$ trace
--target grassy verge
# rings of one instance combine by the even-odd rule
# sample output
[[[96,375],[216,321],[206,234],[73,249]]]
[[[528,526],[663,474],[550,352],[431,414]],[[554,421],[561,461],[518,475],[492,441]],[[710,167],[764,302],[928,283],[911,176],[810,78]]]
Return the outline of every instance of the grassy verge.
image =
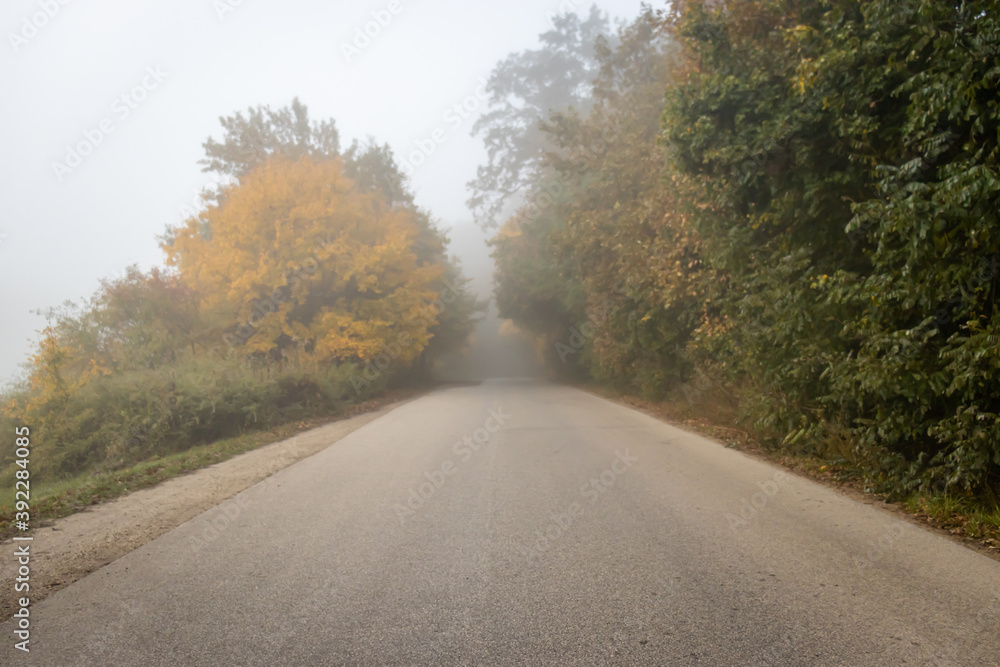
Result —
[[[829,449],[831,457],[810,456],[765,448],[737,423],[735,403],[722,394],[710,393],[700,396],[698,401],[691,403],[682,398],[659,401],[650,401],[631,395],[624,395],[605,386],[589,384],[583,387],[594,393],[627,405],[658,418],[720,441],[727,446],[789,468],[822,483],[886,501],[884,497],[868,492],[857,471],[845,459],[846,443],[832,443]],[[915,493],[891,504],[930,526],[982,547],[1000,558],[1000,508],[994,500],[950,494]]]
[[[268,430],[250,432],[162,457],[156,457],[115,471],[92,474],[32,486],[30,508],[32,527],[38,527],[54,520],[141,489],[150,487],[172,478],[227,460],[238,455],[281,440],[328,423],[376,410],[383,406],[419,393],[418,389],[402,389],[386,393],[381,397],[354,405],[336,414],[290,423]],[[5,489],[0,506],[0,541],[16,535],[13,489]]]

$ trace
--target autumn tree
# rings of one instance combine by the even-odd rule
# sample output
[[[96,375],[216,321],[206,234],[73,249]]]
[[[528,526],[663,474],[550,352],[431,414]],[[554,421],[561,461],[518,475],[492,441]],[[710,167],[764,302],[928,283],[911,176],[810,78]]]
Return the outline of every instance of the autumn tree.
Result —
[[[589,92],[589,112],[568,111],[554,114],[539,126],[546,138],[545,168],[531,185],[528,203],[504,224],[494,242],[498,273],[497,295],[501,313],[542,338],[546,357],[557,370],[584,370],[596,377],[650,393],[661,393],[686,378],[685,343],[699,320],[704,291],[696,282],[701,267],[697,238],[678,211],[673,185],[663,180],[667,152],[657,142],[663,98],[677,51],[657,13],[648,8],[639,18],[619,31],[614,40],[600,40],[596,52],[597,71]]]
[[[1000,37],[994,2],[745,0],[740,2],[676,0],[662,20],[635,24],[619,35],[620,46],[594,50],[601,68],[585,110],[554,113],[540,122],[531,161],[512,159],[527,179],[525,204],[502,225],[494,241],[500,311],[543,339],[562,328],[561,356],[596,377],[648,391],[683,390],[693,371],[736,400],[739,424],[767,446],[849,461],[871,488],[888,494],[981,492],[995,504],[1000,474],[1000,317],[996,295],[1000,285],[1000,180],[996,58]],[[659,130],[653,117],[658,90],[666,93]],[[521,125],[511,124],[512,143],[528,138]]]
[[[648,8],[633,23],[620,29],[613,44],[601,43],[598,50],[599,73],[593,82],[592,109],[585,115],[573,112],[558,115],[543,125],[556,149],[546,155],[555,172],[574,194],[572,202],[557,206],[566,223],[555,239],[556,251],[563,257],[572,257],[576,279],[585,291],[587,319],[594,331],[582,353],[588,353],[592,375],[647,393],[662,394],[688,378],[689,367],[683,350],[699,319],[705,295],[698,237],[680,212],[675,184],[664,176],[667,153],[657,141],[664,91],[671,82],[678,46],[665,29],[660,14]]]
[[[173,232],[172,242],[165,246],[169,264],[178,268],[183,281],[198,295],[200,311],[222,338],[245,352],[275,354],[297,350],[319,359],[368,361],[392,344],[400,344],[398,356],[403,363],[411,362],[429,343],[436,320],[421,318],[438,295],[435,287],[444,267],[419,261],[413,245],[420,229],[411,209],[390,207],[376,194],[359,192],[338,160],[287,159],[279,157],[259,166],[226,194],[224,201]]]
[[[362,142],[355,141],[341,154],[338,134],[334,120],[316,121],[310,119],[308,109],[296,99],[291,106],[274,111],[267,107],[250,108],[246,115],[238,112],[220,120],[225,131],[221,140],[209,139],[204,143],[206,157],[202,162],[205,170],[236,179],[237,186],[266,160],[281,158],[294,161],[307,157],[314,163],[334,162],[350,182],[352,192],[369,196],[374,207],[407,218],[414,226],[411,244],[418,267],[436,266],[440,271],[428,286],[439,295],[454,296],[446,309],[430,317],[430,342],[418,357],[417,369],[426,373],[441,355],[463,345],[472,331],[475,319],[484,308],[466,289],[467,280],[447,254],[447,238],[426,213],[416,206],[405,175],[400,169],[389,146],[370,139]],[[204,235],[211,235],[212,220],[198,214],[188,222],[201,226]],[[210,193],[206,200],[217,204],[237,188],[223,189],[221,198]],[[173,243],[171,231],[162,239],[167,247]],[[245,321],[243,334],[235,336],[241,340],[249,336]],[[300,282],[304,279],[300,270],[291,280]],[[284,349],[289,342],[283,339],[278,347]]]
[[[126,383],[122,394],[110,400],[109,384],[144,374],[156,374],[176,366],[187,353],[189,343],[197,330],[197,313],[189,299],[190,295],[176,277],[156,269],[146,273],[132,266],[120,278],[103,280],[94,296],[80,304],[69,303],[43,312],[48,320],[28,364],[29,373],[25,391],[7,407],[8,412],[20,414],[37,431],[41,469],[52,473],[79,470],[119,442],[129,440],[122,430],[114,431],[123,419],[140,423],[145,415],[137,408],[150,399],[136,386]]]
[[[53,310],[29,363],[27,381],[7,398],[1,420],[26,418],[37,441],[34,466],[49,478],[110,470],[247,431],[336,412],[346,403],[366,399],[420,371],[429,371],[438,355],[464,345],[480,306],[467,292],[458,265],[447,257],[447,239],[426,213],[417,208],[388,146],[356,141],[341,155],[334,121],[314,122],[297,99],[291,107],[275,111],[261,107],[223,119],[224,138],[206,142],[205,168],[219,176],[218,186],[184,222],[161,237],[171,271],[130,269],[119,279],[104,281],[90,301]],[[9,462],[0,458],[0,475],[13,474]]]
[[[241,111],[219,119],[225,131],[221,142],[211,137],[204,142],[205,156],[200,162],[204,171],[213,172],[239,179],[273,157],[282,157],[294,160],[306,157],[316,160],[333,159],[340,156],[340,137],[334,120],[314,121],[309,118],[308,108],[295,98],[290,106],[276,111],[267,106],[250,107],[245,115]]]

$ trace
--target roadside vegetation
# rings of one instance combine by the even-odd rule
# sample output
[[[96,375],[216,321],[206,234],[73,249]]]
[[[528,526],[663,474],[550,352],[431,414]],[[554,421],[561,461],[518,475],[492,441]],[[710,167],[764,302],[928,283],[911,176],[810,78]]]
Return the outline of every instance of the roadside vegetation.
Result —
[[[75,513],[90,507],[227,460],[236,456],[291,437],[297,434],[328,423],[333,419],[347,418],[380,408],[384,404],[403,399],[420,388],[416,386],[387,391],[376,398],[350,405],[343,405],[327,414],[304,420],[288,422],[265,430],[250,430],[242,434],[191,447],[175,453],[153,456],[139,463],[116,468],[97,469],[77,475],[40,483],[31,487],[31,515],[34,526],[44,526],[49,522]],[[19,533],[15,528],[14,513],[4,509],[0,514],[0,541]],[[7,507],[13,506],[13,490],[7,490],[1,503]]]
[[[53,507],[79,507],[90,498],[108,498],[117,487],[136,488],[212,461],[212,456],[267,440],[266,431],[309,420],[329,419],[392,388],[423,382],[441,354],[463,347],[482,305],[465,291],[466,281],[447,254],[447,238],[415,204],[387,146],[356,143],[342,152],[334,121],[313,122],[299,100],[278,112],[262,107],[222,119],[225,136],[205,142],[204,168],[218,176],[217,186],[203,193],[201,206],[161,238],[166,267],[144,272],[133,266],[117,279],[104,281],[89,302],[54,309],[28,363],[25,381],[3,392],[0,431],[13,434],[16,426],[30,428],[33,509],[56,516],[61,510],[38,505],[49,487]],[[13,448],[5,448],[0,463],[3,488],[14,489]],[[0,524],[11,519],[13,491],[0,501]]]
[[[814,466],[973,536],[1000,536],[1000,173],[1000,26],[993,2],[744,0],[737,2],[677,0],[666,13],[647,9],[636,21],[612,31],[599,13],[558,18],[538,49],[510,56],[489,79],[493,110],[478,127],[490,157],[470,186],[480,225],[493,229],[499,312],[532,337],[554,376],[596,383],[628,396],[679,406],[693,420],[701,410],[720,428],[736,430],[771,455],[817,462]],[[582,65],[569,69],[558,66],[568,56]]]

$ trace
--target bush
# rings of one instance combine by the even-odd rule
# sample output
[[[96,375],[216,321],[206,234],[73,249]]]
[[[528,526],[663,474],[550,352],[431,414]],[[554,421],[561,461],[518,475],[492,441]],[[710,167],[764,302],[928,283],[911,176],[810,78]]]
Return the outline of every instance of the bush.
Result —
[[[0,425],[5,433],[13,433],[16,426],[29,426],[33,444],[31,462],[33,476],[50,482],[84,473],[117,470],[154,457],[167,455],[253,430],[264,430],[293,421],[334,413],[356,401],[366,399],[382,391],[395,378],[386,376],[356,392],[350,380],[358,367],[352,364],[318,366],[290,363],[261,365],[235,359],[189,359],[173,367],[96,378],[50,409],[23,423],[17,406],[24,405],[28,393],[23,389],[10,389],[4,397],[5,408],[0,415]],[[4,447],[3,479],[13,479],[13,450]]]

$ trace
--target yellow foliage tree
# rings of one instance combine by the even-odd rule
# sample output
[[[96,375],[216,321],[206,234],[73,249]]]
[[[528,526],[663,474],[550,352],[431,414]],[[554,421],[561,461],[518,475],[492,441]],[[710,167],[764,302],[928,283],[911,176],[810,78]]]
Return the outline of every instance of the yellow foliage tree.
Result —
[[[54,326],[46,326],[37,345],[37,350],[30,358],[32,371],[29,381],[30,390],[21,403],[12,400],[7,407],[10,412],[22,411],[26,418],[39,427],[47,425],[53,417],[59,420],[63,407],[70,398],[93,379],[110,374],[110,370],[103,366],[95,359],[88,357],[79,346],[61,336]]]
[[[389,346],[401,348],[392,356],[410,363],[428,345],[436,318],[427,314],[435,298],[443,266],[420,262],[413,246],[419,230],[415,209],[390,205],[377,193],[361,192],[344,173],[342,160],[287,159],[278,156],[261,165],[222,195],[217,204],[173,230],[163,245],[169,264],[179,269],[181,280],[196,292],[200,313],[215,338],[247,353],[303,353],[317,360],[371,360]]]

